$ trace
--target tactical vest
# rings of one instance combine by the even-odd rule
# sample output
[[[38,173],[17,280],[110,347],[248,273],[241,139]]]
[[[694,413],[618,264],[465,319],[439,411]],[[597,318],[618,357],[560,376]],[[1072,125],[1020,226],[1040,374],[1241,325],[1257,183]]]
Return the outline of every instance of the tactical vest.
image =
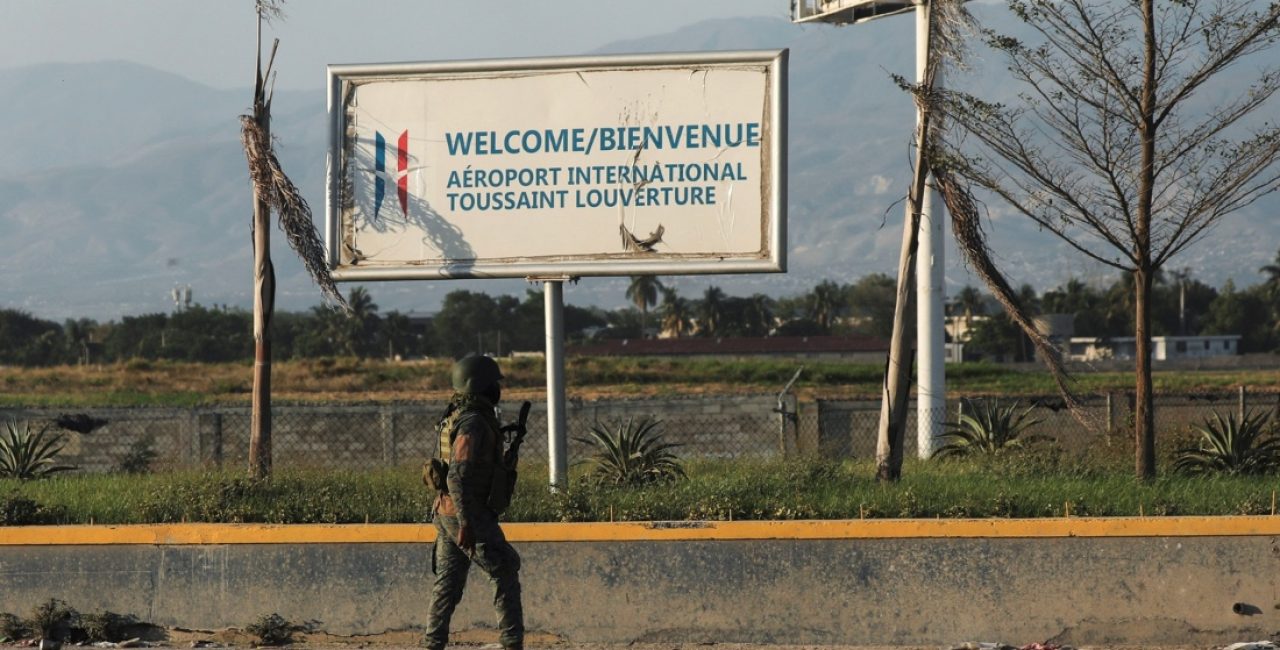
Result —
[[[463,418],[468,416],[479,417],[486,420],[494,436],[500,436],[500,426],[490,407],[478,405],[469,405],[464,402],[455,408],[437,424],[438,446],[438,457],[447,462],[451,459],[451,447],[459,426]],[[493,460],[498,460],[501,456],[500,451],[495,454]],[[499,441],[495,438],[494,443],[496,448]],[[489,409],[488,413],[483,409]]]
[[[493,478],[476,487],[484,497],[483,501],[495,512],[500,513],[506,509],[514,490],[515,473],[505,467],[502,456],[501,427],[487,402],[480,404],[468,404],[468,399],[464,397],[437,425],[439,463],[432,462],[430,472],[436,474],[427,481],[429,485],[434,484],[438,492],[447,493],[446,477],[453,442],[464,419],[477,417],[485,420],[493,437],[491,455],[486,460]],[[482,452],[481,459],[487,455]]]

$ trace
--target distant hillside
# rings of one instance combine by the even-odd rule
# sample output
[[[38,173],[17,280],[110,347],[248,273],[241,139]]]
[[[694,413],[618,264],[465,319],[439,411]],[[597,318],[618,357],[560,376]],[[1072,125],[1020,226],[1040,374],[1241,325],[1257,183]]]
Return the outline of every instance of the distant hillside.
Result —
[[[249,105],[250,90],[216,90],[167,73],[123,61],[0,69],[0,96],[17,99],[0,104],[0,117],[10,135],[0,153],[0,217],[7,246],[0,263],[0,305],[25,309],[50,319],[85,315],[101,318],[168,309],[167,295],[174,284],[192,284],[198,303],[248,305],[250,301],[249,191],[236,119]],[[732,294],[799,292],[826,278],[847,282],[872,272],[894,273],[901,234],[902,205],[909,171],[909,144],[914,118],[911,102],[889,79],[890,73],[910,74],[914,65],[913,20],[890,19],[855,28],[792,25],[778,19],[712,20],[663,35],[611,44],[602,53],[790,48],[789,213],[790,267],[788,274],[665,279],[689,297],[713,282]],[[1216,285],[1231,276],[1246,285],[1257,281],[1257,268],[1271,261],[1280,242],[1280,199],[1272,196],[1243,211],[1173,263]],[[283,163],[322,220],[326,118],[323,89],[277,96],[275,128]],[[1113,274],[1090,265],[1020,219],[1006,218],[992,205],[992,232],[998,253],[1014,281],[1050,288],[1069,276],[1110,280]],[[522,281],[387,283],[369,286],[381,309],[434,310],[445,293],[458,288],[523,294]],[[306,309],[320,297],[278,235],[275,244],[281,309]],[[586,279],[565,293],[574,304],[624,305],[625,279]],[[951,291],[971,282],[954,250],[947,251]],[[989,90],[1001,88],[1002,76],[990,75],[947,80]],[[1005,25],[1009,19],[1000,8],[985,6],[984,20]]]

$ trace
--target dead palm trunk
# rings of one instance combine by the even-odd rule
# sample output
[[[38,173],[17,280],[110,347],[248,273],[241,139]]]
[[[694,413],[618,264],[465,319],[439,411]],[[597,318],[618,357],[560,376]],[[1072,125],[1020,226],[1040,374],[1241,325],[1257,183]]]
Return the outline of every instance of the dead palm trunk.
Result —
[[[884,383],[882,387],[882,404],[877,435],[877,479],[881,481],[897,481],[901,475],[909,393],[912,374],[913,356],[908,318],[914,298],[916,257],[923,199],[927,186],[928,169],[925,154],[926,141],[925,137],[930,119],[929,111],[922,104],[915,162],[915,174],[904,217],[904,231],[899,264],[893,327]]]
[[[253,376],[251,427],[249,457],[250,471],[255,478],[265,478],[271,474],[272,464],[271,431],[271,324],[275,290],[275,277],[270,255],[270,205],[261,188],[254,184],[253,240],[254,244],[254,324],[255,362]],[[272,54],[265,75],[258,54],[252,120],[266,141],[270,142],[270,99],[267,95],[266,82],[279,40],[273,42]],[[259,18],[257,36],[259,51],[261,42],[261,18]]]
[[[346,303],[338,292],[328,269],[323,244],[313,223],[310,208],[290,179],[283,172],[271,146],[270,129],[272,63],[279,43],[275,40],[265,70],[261,61],[261,30],[264,17],[281,15],[273,0],[257,0],[257,48],[253,110],[251,115],[241,116],[242,138],[254,194],[253,233],[254,257],[254,324],[255,358],[249,460],[251,474],[259,478],[269,477],[272,467],[271,420],[271,322],[274,309],[275,277],[270,255],[270,216],[273,209],[278,214],[280,227],[291,247],[299,256],[309,274],[329,301],[349,310]]]
[[[928,99],[936,72],[936,63],[928,57],[915,99],[918,113],[914,167],[915,173],[907,201],[902,245],[900,254],[893,326],[882,392],[882,403],[877,433],[877,481],[897,481],[901,475],[909,393],[913,362],[913,348],[907,321],[914,298],[916,257],[922,206],[927,191],[929,130],[932,117]],[[934,29],[930,26],[926,31],[925,52],[929,52]],[[930,11],[928,4],[917,10]]]

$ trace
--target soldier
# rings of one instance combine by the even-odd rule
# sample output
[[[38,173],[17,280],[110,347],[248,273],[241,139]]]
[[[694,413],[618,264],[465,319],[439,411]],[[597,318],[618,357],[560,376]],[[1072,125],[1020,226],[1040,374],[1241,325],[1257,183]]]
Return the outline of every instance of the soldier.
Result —
[[[495,603],[501,645],[508,650],[522,650],[524,632],[519,577],[520,557],[506,539],[498,524],[498,515],[510,497],[510,493],[498,494],[508,484],[502,459],[503,450],[501,429],[494,408],[500,399],[502,374],[496,362],[487,356],[467,356],[454,364],[452,382],[455,393],[439,427],[439,458],[449,460],[447,477],[432,477],[438,494],[433,507],[433,519],[436,531],[433,564],[435,579],[424,645],[430,650],[441,650],[447,645],[451,615],[462,596],[469,568],[473,562],[485,572],[495,588]]]

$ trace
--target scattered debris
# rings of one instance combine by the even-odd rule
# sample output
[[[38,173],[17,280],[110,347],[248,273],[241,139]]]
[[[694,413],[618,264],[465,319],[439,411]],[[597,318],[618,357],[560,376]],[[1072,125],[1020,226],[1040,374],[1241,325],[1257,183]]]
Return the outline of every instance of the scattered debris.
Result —
[[[966,642],[958,645],[953,646],[948,650],[1075,650],[1070,646],[1061,645],[1052,643],[1032,643],[1017,647],[1003,643],[993,642]]]
[[[1273,642],[1264,640],[1265,641],[1247,642],[1243,642],[1235,643],[1225,647],[1224,650],[1279,650],[1277,644]]]

